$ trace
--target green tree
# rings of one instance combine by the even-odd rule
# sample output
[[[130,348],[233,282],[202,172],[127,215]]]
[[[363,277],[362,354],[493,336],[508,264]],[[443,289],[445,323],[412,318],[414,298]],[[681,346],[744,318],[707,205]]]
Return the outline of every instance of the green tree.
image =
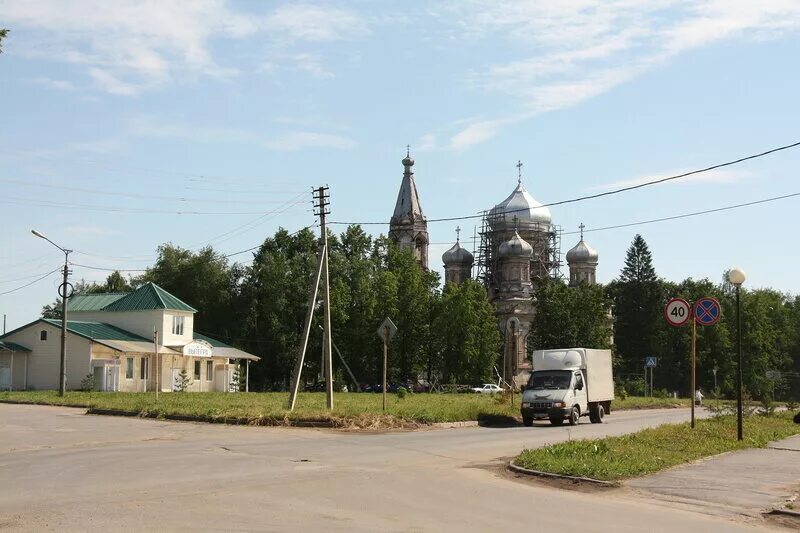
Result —
[[[618,370],[625,372],[640,372],[643,364],[644,357],[656,354],[658,347],[658,337],[663,325],[663,311],[662,306],[664,302],[663,285],[656,275],[650,250],[641,235],[637,234],[627,252],[625,264],[618,279],[609,285],[608,291],[614,302],[614,336]]]
[[[545,349],[571,347],[582,347],[602,349],[610,347],[611,329],[609,314],[611,303],[602,286],[583,283],[575,287],[570,287],[560,281],[546,280],[537,285],[534,294],[536,305],[536,311],[531,328],[529,344],[539,349]]]
[[[158,248],[158,257],[154,265],[147,269],[146,273],[131,281],[138,285],[148,282],[155,283],[198,310],[194,317],[194,329],[212,335],[230,337],[238,333],[240,326],[236,308],[239,302],[239,288],[243,273],[243,268],[237,264],[231,265],[225,257],[209,246],[195,252],[170,244],[164,244]],[[112,278],[110,275],[107,285],[120,287],[121,276]]]
[[[501,338],[496,323],[493,306],[489,303],[485,289],[480,283],[468,279],[462,284],[447,283],[443,291],[440,300],[436,306],[436,318],[434,322],[439,354],[435,362],[444,383],[475,384],[485,382],[491,378],[493,366],[496,362],[501,344]]]
[[[288,386],[301,341],[312,277],[315,273],[318,240],[311,231],[307,229],[292,235],[280,228],[273,237],[267,238],[254,255],[252,264],[247,270],[241,285],[241,305],[239,309],[242,325],[241,344],[249,352],[259,355],[263,358],[251,366],[251,384],[254,390],[285,390]],[[319,359],[309,355],[318,352],[321,346],[319,330],[321,312],[317,312],[310,339],[307,360],[312,368],[319,369]]]
[[[399,381],[414,380],[426,371],[428,361],[432,356],[431,321],[433,300],[438,281],[438,275],[432,272],[425,272],[419,265],[410,250],[389,246],[388,267],[396,278],[397,290],[397,311],[395,323],[399,329],[393,340],[393,351],[392,378]]]

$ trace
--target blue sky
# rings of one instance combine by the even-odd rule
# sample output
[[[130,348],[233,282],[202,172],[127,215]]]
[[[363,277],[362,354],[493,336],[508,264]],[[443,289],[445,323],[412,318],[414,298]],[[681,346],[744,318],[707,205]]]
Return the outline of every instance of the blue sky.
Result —
[[[63,246],[77,250],[73,262],[105,268],[140,269],[150,265],[158,245],[167,241],[193,249],[209,243],[226,254],[256,245],[280,226],[293,230],[313,222],[308,188],[325,183],[331,187],[333,221],[389,221],[399,186],[406,143],[411,145],[424,212],[431,218],[473,214],[504,199],[516,185],[516,160],[524,162],[524,183],[540,202],[552,202],[721,162],[800,140],[796,95],[800,93],[800,4],[794,1],[707,0],[703,1],[629,0],[390,2],[288,2],[6,1],[0,0],[0,26],[12,29],[0,59],[2,127],[0,134],[0,292],[13,289],[58,266],[61,253],[29,232],[34,227]],[[797,198],[706,216],[638,227],[586,233],[587,240],[600,252],[599,281],[616,278],[633,235],[640,231],[651,247],[659,274],[669,279],[720,277],[725,268],[738,264],[748,272],[748,285],[800,292],[800,282],[791,267],[800,260],[795,241]],[[620,195],[552,208],[553,220],[564,229],[563,253],[578,240],[571,232],[583,221],[589,229],[707,209],[800,191],[800,148],[725,169]],[[56,274],[0,299],[10,328],[32,320],[55,295]],[[456,222],[429,225],[434,263],[454,239]],[[105,272],[75,266],[74,277],[102,281]],[[469,236],[475,223],[460,223]]]

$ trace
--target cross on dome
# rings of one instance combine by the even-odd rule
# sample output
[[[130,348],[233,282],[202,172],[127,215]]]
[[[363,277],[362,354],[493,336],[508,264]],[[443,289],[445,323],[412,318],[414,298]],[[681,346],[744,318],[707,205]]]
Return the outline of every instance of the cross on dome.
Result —
[[[518,162],[516,166],[518,169],[518,184],[521,184],[521,174],[523,165],[519,159]]]
[[[580,234],[580,240],[583,240],[583,236],[585,225],[581,222],[580,226],[579,224]]]
[[[457,226],[456,230],[457,236],[457,244],[460,240],[460,234],[461,230],[460,226]]]

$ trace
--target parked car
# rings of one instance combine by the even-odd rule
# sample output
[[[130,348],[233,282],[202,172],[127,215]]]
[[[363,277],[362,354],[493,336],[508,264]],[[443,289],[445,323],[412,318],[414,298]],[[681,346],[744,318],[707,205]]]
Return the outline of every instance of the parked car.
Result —
[[[485,384],[480,387],[475,387],[471,389],[472,392],[486,394],[493,394],[501,392],[502,390],[498,385],[494,384]]]

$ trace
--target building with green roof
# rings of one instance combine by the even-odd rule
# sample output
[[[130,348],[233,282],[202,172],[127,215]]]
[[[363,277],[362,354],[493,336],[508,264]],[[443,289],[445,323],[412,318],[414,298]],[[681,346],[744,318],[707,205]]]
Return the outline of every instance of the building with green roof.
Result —
[[[260,359],[255,356],[208,336],[193,333],[194,308],[154,283],[146,283],[132,292],[83,294],[73,296],[67,302],[67,389],[77,389],[87,374],[92,374],[97,390],[143,392],[158,389],[164,392],[174,390],[184,371],[189,380],[186,391],[230,391],[233,386],[236,365]],[[61,321],[43,318],[0,336],[0,389],[57,389],[60,369],[60,335]]]

